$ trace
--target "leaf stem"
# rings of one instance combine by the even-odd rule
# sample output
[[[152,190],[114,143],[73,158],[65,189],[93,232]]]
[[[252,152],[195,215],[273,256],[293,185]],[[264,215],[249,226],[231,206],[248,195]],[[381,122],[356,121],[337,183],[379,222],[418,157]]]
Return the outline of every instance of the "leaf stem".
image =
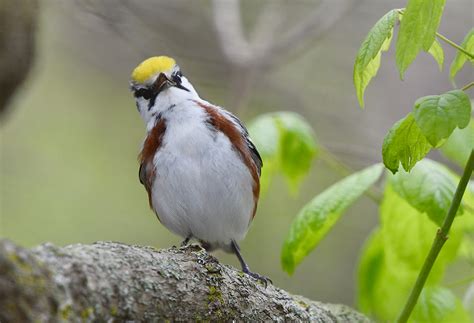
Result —
[[[455,193],[449,210],[447,216],[446,216],[442,225],[438,230],[428,255],[427,256],[409,297],[397,321],[399,323],[406,323],[412,311],[416,304],[420,294],[432,268],[436,259],[448,237],[449,231],[460,205],[463,195],[465,191],[474,167],[474,148],[471,153]]]
[[[474,82],[471,82],[467,84],[460,89],[463,91],[465,91],[474,86]]]
[[[463,53],[472,59],[474,59],[474,54],[473,54],[469,52],[465,49],[459,45],[437,32],[436,31],[436,35],[437,37],[445,42]]]

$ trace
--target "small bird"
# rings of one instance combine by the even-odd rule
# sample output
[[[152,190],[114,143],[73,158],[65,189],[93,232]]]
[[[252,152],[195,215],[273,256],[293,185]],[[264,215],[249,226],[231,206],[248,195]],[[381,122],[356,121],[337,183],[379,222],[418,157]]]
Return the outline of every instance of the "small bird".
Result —
[[[139,157],[140,164],[139,177],[147,192],[150,206],[162,224],[176,234],[184,238],[183,247],[192,239],[198,239],[207,251],[219,249],[236,254],[243,272],[267,284],[269,279],[251,271],[241,255],[238,243],[244,238],[255,215],[259,196],[262,159],[250,138],[247,130],[238,118],[229,112],[200,98],[193,86],[183,74],[173,58],[165,56],[147,58],[132,71],[130,88],[135,98],[137,108],[146,126],[147,133]]]

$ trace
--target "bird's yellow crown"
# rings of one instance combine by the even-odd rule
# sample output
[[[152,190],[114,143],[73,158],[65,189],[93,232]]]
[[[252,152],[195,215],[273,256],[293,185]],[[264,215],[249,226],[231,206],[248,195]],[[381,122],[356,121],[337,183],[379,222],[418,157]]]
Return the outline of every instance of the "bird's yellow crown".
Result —
[[[155,75],[162,72],[168,72],[174,67],[176,63],[174,59],[170,57],[166,56],[155,56],[157,57],[152,57],[145,60],[136,67],[133,71],[131,76],[133,81],[139,83],[143,83]]]

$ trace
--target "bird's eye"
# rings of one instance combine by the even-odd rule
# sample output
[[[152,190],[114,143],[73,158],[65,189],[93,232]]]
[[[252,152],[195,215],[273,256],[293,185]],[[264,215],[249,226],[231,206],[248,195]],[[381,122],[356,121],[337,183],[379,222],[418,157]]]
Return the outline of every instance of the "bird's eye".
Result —
[[[153,92],[150,89],[142,88],[135,91],[134,96],[137,98],[143,97],[144,99],[148,100],[153,96]]]
[[[173,81],[178,84],[182,83],[181,82],[181,78],[182,74],[181,71],[178,71],[172,75]]]

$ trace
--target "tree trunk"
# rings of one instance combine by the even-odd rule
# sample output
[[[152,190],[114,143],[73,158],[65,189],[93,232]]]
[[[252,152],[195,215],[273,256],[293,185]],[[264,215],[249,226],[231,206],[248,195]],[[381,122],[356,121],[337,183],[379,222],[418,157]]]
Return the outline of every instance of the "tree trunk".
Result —
[[[160,250],[149,247],[133,246],[110,242],[100,242],[90,245],[72,245],[60,248],[48,243],[32,249],[24,249],[7,240],[0,240],[0,322],[67,321],[97,321],[101,322],[182,320],[187,321],[269,321],[362,322],[369,322],[367,318],[346,306],[315,302],[300,296],[292,295],[272,285],[266,287],[254,279],[229,266],[221,264],[198,245]]]

